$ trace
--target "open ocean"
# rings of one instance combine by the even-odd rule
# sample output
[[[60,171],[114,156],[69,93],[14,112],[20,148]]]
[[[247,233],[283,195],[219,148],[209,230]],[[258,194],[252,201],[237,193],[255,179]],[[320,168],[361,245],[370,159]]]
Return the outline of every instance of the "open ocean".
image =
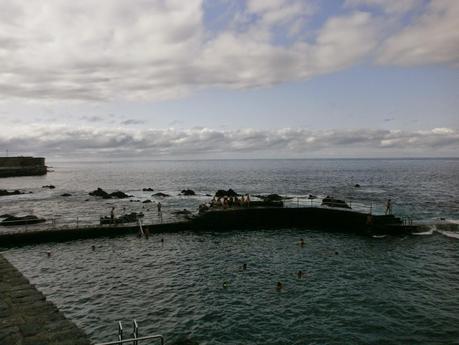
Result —
[[[134,211],[145,213],[145,223],[158,221],[155,202],[162,201],[165,222],[177,220],[172,211],[186,208],[194,211],[200,203],[210,200],[216,190],[231,188],[240,193],[275,193],[292,197],[288,202],[289,208],[308,204],[307,195],[334,196],[352,202],[353,207],[364,210],[371,205],[374,212],[382,212],[384,201],[392,198],[394,214],[412,218],[414,222],[430,224],[429,230],[420,235],[376,238],[359,235],[301,229],[188,233],[154,234],[147,240],[130,236],[40,245],[9,249],[2,253],[73,321],[84,329],[95,342],[116,340],[116,321],[123,320],[129,332],[132,318],[139,322],[140,334],[159,333],[165,335],[168,342],[186,335],[204,344],[459,344],[459,230],[457,226],[446,232],[435,227],[439,223],[459,224],[459,159],[338,159],[334,160],[265,160],[86,162],[47,162],[55,170],[43,177],[0,178],[0,189],[20,189],[31,194],[0,197],[0,214],[32,214],[49,219],[54,218],[56,226],[82,225],[95,223],[115,205],[117,214]],[[109,192],[120,190],[134,196],[130,199],[102,200],[87,195],[99,186]],[[189,188],[195,190],[196,196],[179,196],[180,190]],[[0,232],[33,230],[29,228],[0,228]],[[276,281],[282,281],[285,288],[281,293],[275,290]],[[306,278],[298,279],[295,273],[299,270],[306,271]],[[152,197],[157,191],[169,194],[168,198]],[[303,237],[306,243],[302,249],[297,243]],[[55,189],[43,189],[42,185],[56,185]],[[243,263],[247,264],[247,271],[239,270]],[[147,187],[153,188],[155,192],[142,192]],[[226,280],[228,288],[221,287]],[[154,203],[143,204],[148,199]]]

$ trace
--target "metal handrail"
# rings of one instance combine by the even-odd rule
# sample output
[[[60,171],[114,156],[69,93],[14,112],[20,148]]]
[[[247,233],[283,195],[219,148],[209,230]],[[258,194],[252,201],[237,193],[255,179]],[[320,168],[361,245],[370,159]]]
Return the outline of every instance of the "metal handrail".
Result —
[[[140,341],[146,340],[150,340],[154,339],[156,340],[160,340],[160,344],[163,345],[165,344],[164,337],[161,335],[149,335],[149,336],[127,339],[117,340],[109,342],[94,344],[97,345],[119,345],[131,342],[135,344]]]

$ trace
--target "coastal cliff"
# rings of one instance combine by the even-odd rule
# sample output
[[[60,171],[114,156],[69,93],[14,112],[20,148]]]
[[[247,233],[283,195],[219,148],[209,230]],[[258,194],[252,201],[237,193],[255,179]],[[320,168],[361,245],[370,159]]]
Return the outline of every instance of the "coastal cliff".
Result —
[[[18,157],[0,157],[0,178],[3,177],[29,176],[36,175],[45,175],[47,172],[47,167],[45,164],[45,158],[41,157],[24,157],[20,156]]]

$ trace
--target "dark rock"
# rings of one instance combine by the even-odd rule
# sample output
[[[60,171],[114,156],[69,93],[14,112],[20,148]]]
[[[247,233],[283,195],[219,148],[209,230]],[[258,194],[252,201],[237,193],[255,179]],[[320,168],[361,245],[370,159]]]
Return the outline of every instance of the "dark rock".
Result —
[[[138,219],[144,217],[144,214],[140,212],[141,213],[131,212],[133,213],[122,215],[122,216],[111,219],[112,218],[107,216],[105,217],[101,217],[100,219],[100,223],[101,225],[106,224],[119,224],[124,223],[137,222]]]
[[[142,191],[150,191],[151,192],[155,190],[152,188],[143,188]]]
[[[215,197],[234,197],[238,196],[240,195],[233,190],[231,189],[226,190],[228,191],[222,190],[218,190],[215,195]]]
[[[18,190],[13,190],[15,191],[10,192],[6,190],[0,190],[0,196],[17,195],[24,194],[26,194]]]
[[[66,197],[68,197],[72,195],[68,193],[64,193],[62,194],[61,195],[61,196]]]
[[[317,199],[317,196],[310,194],[308,196],[309,201],[310,200]]]
[[[170,195],[160,192],[153,194],[153,196],[162,197],[169,197]]]
[[[23,225],[30,224],[34,224],[41,223],[46,221],[46,219],[40,218],[36,216],[32,215],[28,215],[22,217],[10,216],[6,218],[1,222],[0,221],[0,225],[7,226]]]
[[[281,201],[286,198],[284,198],[281,196],[277,194],[270,194],[265,196],[263,195],[254,195],[257,197],[265,201]]]
[[[351,207],[343,200],[333,198],[329,196],[326,196],[322,201],[322,202],[321,206],[325,206],[339,208],[346,208],[351,209]]]
[[[116,192],[111,193],[108,195],[112,198],[118,198],[120,199],[129,198],[130,196],[126,194],[125,193],[120,191],[116,191]]]
[[[211,197],[213,195],[209,194],[205,194],[205,196]]]
[[[354,187],[359,188],[361,187],[360,184],[355,184]]]
[[[42,188],[54,189],[57,188],[53,185],[46,185],[42,186]]]
[[[151,203],[152,201],[148,199],[146,200],[145,200],[141,203]]]
[[[100,188],[97,188],[97,189],[89,193],[90,194],[88,195],[101,197],[106,199],[110,198],[110,196],[107,192]]]
[[[100,188],[96,188],[98,189],[94,191],[89,193],[90,194],[88,195],[101,197],[105,199],[116,198],[122,199],[124,198],[128,198],[131,197],[123,192],[119,191],[118,191],[110,193],[110,194]]]
[[[195,194],[195,192],[194,191],[190,189],[185,189],[187,190],[182,190],[181,193],[182,195],[189,196],[194,196]]]
[[[0,214],[0,218],[7,218],[12,216],[8,214],[2,214],[1,216]]]

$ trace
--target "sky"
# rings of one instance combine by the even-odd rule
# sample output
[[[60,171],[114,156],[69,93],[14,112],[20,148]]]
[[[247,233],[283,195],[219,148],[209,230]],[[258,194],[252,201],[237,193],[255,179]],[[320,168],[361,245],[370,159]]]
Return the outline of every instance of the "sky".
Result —
[[[0,0],[0,155],[38,155],[56,159],[162,159],[400,157],[459,157],[459,1],[455,0],[172,0],[40,0]]]

